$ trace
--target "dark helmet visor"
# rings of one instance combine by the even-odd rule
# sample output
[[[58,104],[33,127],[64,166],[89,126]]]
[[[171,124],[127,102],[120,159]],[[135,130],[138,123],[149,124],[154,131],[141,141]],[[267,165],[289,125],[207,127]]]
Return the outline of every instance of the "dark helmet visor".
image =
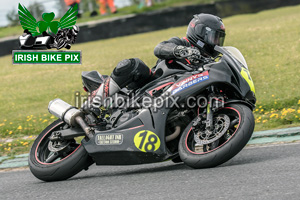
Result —
[[[211,45],[214,45],[223,46],[225,39],[225,32],[212,30],[210,30],[206,32],[206,42]]]

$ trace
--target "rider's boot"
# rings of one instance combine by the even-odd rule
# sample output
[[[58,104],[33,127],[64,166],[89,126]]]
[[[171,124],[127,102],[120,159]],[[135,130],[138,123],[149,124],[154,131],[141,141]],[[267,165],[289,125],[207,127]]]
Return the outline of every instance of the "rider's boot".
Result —
[[[111,77],[107,77],[97,90],[96,90],[92,92],[91,93],[87,101],[83,104],[82,108],[85,112],[89,112],[90,111],[98,115],[100,114],[100,110],[99,109],[102,105],[106,106],[104,103],[104,102],[106,98],[111,96],[116,93],[121,89],[118,85]]]

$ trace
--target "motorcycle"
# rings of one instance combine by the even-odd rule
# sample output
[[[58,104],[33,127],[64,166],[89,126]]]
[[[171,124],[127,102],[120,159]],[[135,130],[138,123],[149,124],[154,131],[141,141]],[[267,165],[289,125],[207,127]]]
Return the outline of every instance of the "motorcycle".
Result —
[[[74,44],[76,40],[77,36],[79,32],[79,27],[75,25],[73,25],[72,29],[64,28],[66,29],[60,29],[56,35],[51,35],[45,31],[40,35],[36,36],[33,37],[32,34],[28,29],[24,30],[24,31],[23,35],[19,37],[19,42],[21,50],[22,49],[49,49],[54,48],[58,49],[58,50],[63,48],[70,49],[72,44]]]
[[[46,128],[36,139],[30,151],[29,160],[30,169],[34,176],[43,181],[58,181],[68,179],[94,163],[98,165],[129,165],[153,163],[171,160],[176,163],[181,162],[195,169],[215,167],[229,160],[243,149],[251,137],[255,124],[254,118],[252,113],[256,103],[255,90],[246,62],[239,50],[233,47],[223,47],[215,46],[215,50],[221,54],[215,58],[202,58],[202,64],[196,67],[177,61],[178,67],[171,69],[166,61],[161,61],[155,69],[159,77],[140,88],[130,90],[125,88],[116,94],[125,98],[128,106],[107,108],[102,107],[100,115],[96,117],[90,113],[83,112],[60,99],[56,99],[50,102],[48,108],[49,112],[59,118]],[[96,71],[83,72],[82,76],[84,88],[89,92],[95,91],[103,81],[103,77]],[[146,107],[142,107],[138,105],[146,97],[160,100]]]

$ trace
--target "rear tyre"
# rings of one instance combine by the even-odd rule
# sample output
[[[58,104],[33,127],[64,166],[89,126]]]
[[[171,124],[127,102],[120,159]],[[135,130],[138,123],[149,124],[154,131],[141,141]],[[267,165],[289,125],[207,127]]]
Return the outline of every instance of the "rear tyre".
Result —
[[[29,165],[30,169],[34,176],[41,180],[46,181],[58,181],[65,180],[73,176],[81,171],[81,170],[86,169],[94,162],[81,144],[77,144],[74,140],[66,141],[63,152],[61,150],[55,154],[54,152],[49,150],[50,145],[49,142],[50,142],[49,138],[53,132],[61,129],[67,125],[60,120],[56,120],[43,131],[37,138],[33,144],[29,156]]]
[[[255,126],[253,113],[247,106],[240,104],[230,104],[225,107],[214,113],[214,119],[221,119],[221,117],[226,118],[226,122],[227,121],[223,127],[226,127],[226,130],[221,128],[222,122],[214,126],[219,128],[222,135],[219,139],[218,133],[214,135],[217,139],[215,141],[213,137],[209,138],[212,142],[208,144],[199,145],[200,143],[196,145],[194,133],[193,133],[195,129],[192,129],[193,124],[194,120],[188,125],[181,136],[179,144],[179,153],[180,157],[185,164],[193,168],[199,169],[200,168],[208,168],[217,166],[227,161],[233,157],[242,150],[249,140],[253,132]],[[230,120],[230,124],[228,127],[228,120]],[[197,132],[195,135],[202,135]],[[203,135],[203,131],[199,133]],[[201,136],[199,137],[201,140]]]

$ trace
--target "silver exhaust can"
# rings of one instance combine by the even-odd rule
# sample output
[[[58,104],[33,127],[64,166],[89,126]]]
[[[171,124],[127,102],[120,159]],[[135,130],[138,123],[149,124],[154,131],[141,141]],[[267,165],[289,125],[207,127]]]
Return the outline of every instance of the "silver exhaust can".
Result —
[[[76,117],[82,115],[82,112],[78,109],[69,104],[64,101],[60,99],[55,99],[51,101],[50,100],[48,107],[49,112],[55,116],[59,118],[68,124],[72,126],[74,126],[77,124],[75,120]]]

